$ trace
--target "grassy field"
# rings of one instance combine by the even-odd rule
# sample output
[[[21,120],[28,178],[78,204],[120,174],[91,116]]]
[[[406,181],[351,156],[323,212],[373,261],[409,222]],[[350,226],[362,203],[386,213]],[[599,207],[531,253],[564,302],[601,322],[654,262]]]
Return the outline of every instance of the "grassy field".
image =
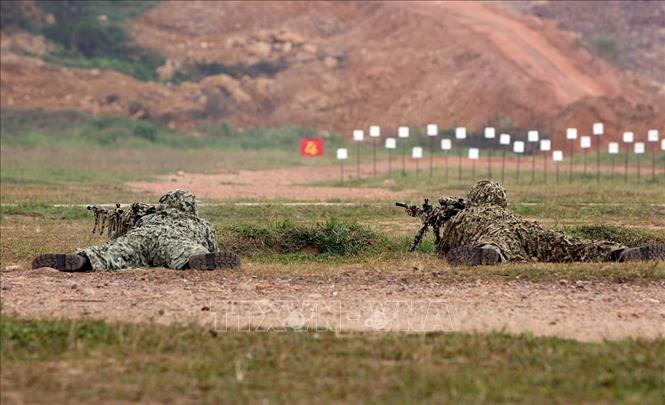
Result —
[[[443,401],[483,402],[596,402],[659,403],[665,394],[662,377],[665,372],[665,342],[636,340],[596,343],[583,343],[553,338],[535,338],[527,335],[513,336],[497,333],[482,335],[453,333],[441,334],[352,334],[287,332],[283,333],[219,333],[194,326],[120,325],[91,321],[27,321],[4,317],[2,321],[2,403],[17,402],[19,397],[28,402],[152,401],[217,403],[248,402],[375,401],[397,403],[420,401],[439,403]]]
[[[664,397],[665,344],[662,340],[628,340],[587,343],[526,335],[442,333],[427,334],[303,333],[218,333],[194,325],[116,324],[90,320],[16,319],[3,313],[0,337],[2,360],[2,403],[39,402],[240,402],[347,402],[363,400],[370,402],[604,402],[657,403]],[[105,237],[91,234],[92,218],[82,204],[155,200],[155,196],[135,192],[126,183],[176,172],[213,173],[223,170],[262,169],[307,164],[313,168],[337,163],[331,158],[303,162],[296,154],[298,137],[308,132],[301,129],[241,130],[222,125],[199,129],[186,135],[154,124],[141,125],[122,119],[11,113],[7,120],[3,110],[1,160],[0,264],[3,273],[23,270],[38,253],[65,251],[105,242]],[[584,280],[603,283],[653,284],[665,281],[665,266],[661,263],[623,264],[515,264],[482,269],[452,268],[434,254],[431,237],[414,253],[407,252],[419,223],[389,201],[356,202],[352,205],[289,205],[290,201],[271,201],[209,200],[200,213],[215,226],[223,246],[241,253],[244,263],[256,277],[330,275],[341,266],[355,265],[369,272],[397,272],[413,278],[436,271],[447,284],[477,280],[552,282]],[[650,181],[645,167],[641,184],[605,177],[597,185],[594,176],[578,177],[569,185],[563,165],[560,185],[529,184],[531,168],[525,160],[520,185],[512,168],[506,172],[511,210],[544,224],[586,238],[603,238],[630,245],[665,242],[665,180]],[[395,173],[346,181],[344,187],[368,187],[410,192],[414,204],[424,196],[463,195],[473,181],[468,170],[460,182],[454,165],[448,173],[437,167],[430,178],[426,158],[418,176],[412,170],[402,177],[398,160],[393,160]],[[337,181],[311,184],[311,186],[340,186]],[[360,150],[365,161],[371,154],[371,147]],[[343,144],[332,136],[332,148]],[[477,179],[485,173],[479,166]]]

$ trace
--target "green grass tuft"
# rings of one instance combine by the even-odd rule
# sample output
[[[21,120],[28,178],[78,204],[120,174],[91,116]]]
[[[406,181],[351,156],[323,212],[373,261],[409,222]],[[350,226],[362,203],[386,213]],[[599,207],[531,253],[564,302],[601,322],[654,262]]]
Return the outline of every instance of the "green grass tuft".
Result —
[[[392,334],[344,333],[330,331],[241,333],[200,327],[194,325],[114,324],[91,320],[24,320],[3,316],[1,320],[0,343],[2,359],[2,403],[18,397],[27,402],[187,402],[208,403],[231,402],[308,402],[313,398],[325,402],[392,402],[535,403],[545,398],[552,403],[624,402],[635,403],[659,403],[665,395],[662,377],[665,372],[665,342],[661,339],[590,343],[526,335],[450,333]]]
[[[585,239],[606,240],[630,246],[638,246],[657,243],[665,243],[665,238],[661,235],[651,232],[645,229],[630,228],[603,224],[593,224],[591,225],[580,225],[573,228],[570,232],[575,235]]]
[[[334,218],[323,224],[309,225],[297,225],[291,221],[287,220],[266,226],[244,223],[233,225],[219,233],[222,237],[221,244],[227,249],[246,255],[254,255],[276,253],[284,254],[295,253],[310,253],[339,256],[357,255],[374,251],[390,243],[387,238],[360,224],[339,222]]]

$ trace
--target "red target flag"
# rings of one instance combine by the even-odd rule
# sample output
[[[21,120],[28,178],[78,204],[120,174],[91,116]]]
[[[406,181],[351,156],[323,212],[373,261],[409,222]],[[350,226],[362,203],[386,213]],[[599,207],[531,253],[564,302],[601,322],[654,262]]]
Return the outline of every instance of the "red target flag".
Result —
[[[324,153],[324,146],[323,139],[319,138],[301,138],[300,143],[300,155],[304,157],[313,157],[322,156]]]

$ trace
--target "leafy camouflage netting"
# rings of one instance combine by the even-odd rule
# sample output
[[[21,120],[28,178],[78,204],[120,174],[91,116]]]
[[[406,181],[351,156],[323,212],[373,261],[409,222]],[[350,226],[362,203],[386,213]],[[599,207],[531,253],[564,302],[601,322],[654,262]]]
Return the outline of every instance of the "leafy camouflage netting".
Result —
[[[191,256],[218,251],[218,246],[215,231],[207,222],[198,217],[195,197],[188,191],[176,190],[163,195],[156,205],[137,202],[123,207],[119,204],[111,211],[93,206],[87,208],[94,212],[95,220],[93,231],[102,233],[106,230],[111,241],[102,246],[94,246],[84,249],[80,253],[85,254],[90,260],[94,270],[113,270],[131,267],[160,266],[178,269],[183,268]]]
[[[419,244],[428,228],[432,228],[435,232],[437,252],[444,255],[453,249],[465,245],[495,249],[499,254],[502,261],[533,261],[556,262],[591,261],[604,261],[609,260],[626,247],[617,243],[601,240],[587,240],[568,235],[561,232],[544,229],[536,222],[526,220],[506,209],[507,202],[505,189],[498,183],[483,179],[468,192],[468,199],[445,197],[440,198],[438,206],[432,206],[425,202],[422,207],[399,204],[407,209],[408,215],[420,218],[423,223],[414,240],[412,250]]]

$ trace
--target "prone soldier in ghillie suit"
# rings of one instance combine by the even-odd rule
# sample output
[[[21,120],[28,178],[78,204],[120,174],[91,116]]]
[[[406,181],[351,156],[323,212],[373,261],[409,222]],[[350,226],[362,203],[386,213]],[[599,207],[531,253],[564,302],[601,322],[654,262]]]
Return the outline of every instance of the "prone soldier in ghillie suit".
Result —
[[[412,251],[416,248],[429,228],[434,229],[437,253],[445,256],[451,265],[482,265],[509,262],[539,261],[544,262],[579,262],[665,260],[665,245],[654,245],[632,248],[608,241],[598,240],[586,240],[541,227],[538,223],[524,219],[508,210],[505,190],[500,184],[487,180],[482,180],[471,189],[466,199],[445,197],[441,198],[437,206],[430,206],[427,199],[422,207],[398,203],[398,206],[405,207],[409,215],[420,218],[423,224],[412,244]]]
[[[51,267],[65,271],[93,271],[116,270],[134,267],[165,267],[175,269],[187,269],[210,270],[218,268],[234,268],[240,265],[239,258],[234,254],[219,251],[216,234],[213,228],[204,220],[199,218],[196,199],[189,191],[176,190],[163,195],[156,205],[137,203],[122,207],[118,203],[113,211],[89,205],[95,216],[93,231],[102,234],[106,230],[110,240],[104,246],[92,246],[73,254],[44,254],[35,258],[32,264],[32,268]]]

